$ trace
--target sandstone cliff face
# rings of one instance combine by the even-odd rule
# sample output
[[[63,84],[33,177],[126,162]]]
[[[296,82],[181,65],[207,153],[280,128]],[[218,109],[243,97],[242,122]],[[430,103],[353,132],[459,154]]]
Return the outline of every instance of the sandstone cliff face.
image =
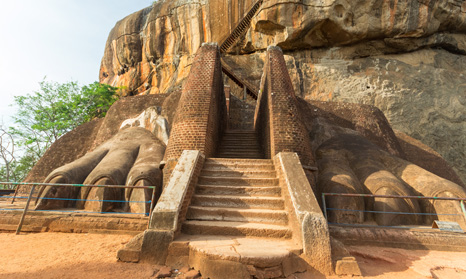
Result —
[[[339,0],[264,0],[249,29],[230,50],[226,59],[245,72],[250,81],[258,84],[264,60],[263,52],[269,44],[277,44],[285,50],[287,64],[297,95],[309,100],[353,102],[374,105],[383,111],[393,127],[425,143],[443,155],[466,181],[466,116],[465,71],[466,37],[466,2],[459,0],[359,0],[355,1]],[[126,87],[127,95],[167,93],[179,88],[188,74],[193,55],[204,41],[223,41],[255,0],[179,0],[175,1],[161,1],[118,22],[109,37],[100,73],[101,82]]]
[[[153,94],[170,92],[179,87],[188,74],[193,57],[203,42],[219,41],[228,34],[250,5],[253,0],[225,0],[219,1],[197,0],[179,0],[175,1],[159,1],[152,6],[133,14],[118,22],[109,35],[102,61],[99,78],[101,82],[126,87],[125,94],[132,95],[147,93]]]

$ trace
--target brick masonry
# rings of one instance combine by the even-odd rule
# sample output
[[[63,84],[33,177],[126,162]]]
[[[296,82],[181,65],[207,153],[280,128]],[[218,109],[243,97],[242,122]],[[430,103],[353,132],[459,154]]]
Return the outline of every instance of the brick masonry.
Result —
[[[298,103],[285,62],[282,51],[279,47],[269,47],[267,51],[267,56],[261,83],[261,88],[256,107],[254,122],[254,126],[260,137],[265,152],[266,158],[271,158],[281,152],[297,152],[303,165],[310,166],[315,166],[315,161],[312,153],[311,142],[306,128],[304,124],[302,114],[298,107]]]
[[[198,51],[194,60],[178,105],[164,159],[167,163],[164,172],[164,177],[168,178],[183,150],[198,150],[204,153],[207,158],[212,157],[215,153],[223,131],[226,121],[226,105],[220,58],[220,53],[216,43],[205,43]]]

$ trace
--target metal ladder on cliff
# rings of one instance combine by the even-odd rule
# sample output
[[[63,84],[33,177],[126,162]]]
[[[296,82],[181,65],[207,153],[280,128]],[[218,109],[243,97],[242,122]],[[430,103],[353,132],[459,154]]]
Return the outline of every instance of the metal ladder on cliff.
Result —
[[[240,36],[244,34],[249,27],[252,19],[257,12],[261,6],[263,2],[263,0],[257,0],[259,1],[255,2],[249,10],[247,14],[243,17],[233,30],[227,37],[227,38],[223,40],[221,46],[220,45],[220,50],[223,54],[225,52],[237,41]]]
[[[239,22],[230,34],[224,39],[222,41],[220,48],[221,53],[225,53],[248,29],[250,27],[251,21],[254,16],[262,5],[263,0],[257,0],[252,6],[247,13]],[[258,96],[259,90],[255,85],[243,79],[234,73],[233,69],[222,59],[221,61],[223,74],[224,73],[239,86],[244,89],[246,93],[256,100]]]

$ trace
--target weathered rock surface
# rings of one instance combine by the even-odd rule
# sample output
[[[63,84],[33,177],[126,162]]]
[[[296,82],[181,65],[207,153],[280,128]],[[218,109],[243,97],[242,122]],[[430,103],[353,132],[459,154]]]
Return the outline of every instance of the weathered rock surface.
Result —
[[[179,87],[180,83],[186,78],[195,54],[203,42],[218,42],[224,37],[242,16],[247,8],[254,0],[213,1],[200,0],[180,0],[176,1],[159,1],[152,6],[133,14],[118,22],[109,35],[101,65],[100,76],[100,82],[126,87],[125,94],[132,95],[144,93],[149,93],[153,94],[170,92]]]
[[[243,68],[250,81],[259,83],[264,57],[263,50],[273,43],[285,50],[287,63],[297,95],[310,100],[353,102],[374,105],[385,114],[393,127],[425,143],[443,155],[465,181],[466,179],[466,164],[463,159],[466,154],[465,86],[466,23],[466,2],[459,0],[360,0],[356,1],[336,0],[264,0],[249,29],[230,50],[230,63],[236,62],[236,67]],[[100,73],[101,82],[126,87],[127,95],[170,92],[181,86],[189,71],[193,56],[203,41],[221,41],[225,38],[252,4],[254,0],[180,0],[176,1],[161,1],[118,22],[109,37]]]

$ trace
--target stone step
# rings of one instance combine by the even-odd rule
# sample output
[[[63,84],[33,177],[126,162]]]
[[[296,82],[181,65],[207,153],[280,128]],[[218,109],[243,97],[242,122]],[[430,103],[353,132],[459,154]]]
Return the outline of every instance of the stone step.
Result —
[[[236,136],[230,136],[226,137],[224,136],[221,141],[221,143],[237,142],[244,141],[253,142],[257,144],[258,142],[258,137],[254,136],[243,136],[240,135]]]
[[[236,136],[257,136],[257,133],[253,132],[243,131],[227,131],[223,133],[224,138],[225,137]]]
[[[204,168],[201,173],[201,176],[220,177],[232,177],[255,178],[276,178],[277,176],[276,171],[274,170],[224,170],[210,169],[206,169]]]
[[[207,158],[204,163],[214,163],[226,165],[230,165],[235,164],[233,165],[250,164],[271,165],[273,165],[273,160],[269,159],[239,159],[235,160],[233,159],[217,158],[213,157],[211,158]]]
[[[230,148],[225,150],[224,148],[220,148],[217,153],[219,154],[223,153],[224,154],[245,154],[243,153],[250,154],[262,154],[261,150],[259,149],[248,149],[250,150],[242,149]]]
[[[257,143],[256,141],[252,142],[246,142],[242,141],[244,142],[240,142],[242,144],[237,144],[238,142],[232,143],[234,142],[228,143],[221,143],[221,146],[220,144],[219,149],[225,148],[242,149],[258,149],[260,150],[261,148]],[[244,143],[246,144],[243,144]]]
[[[256,237],[279,238],[286,238],[288,239],[292,237],[292,232],[285,226],[258,223],[238,222],[207,221],[184,221],[182,228],[182,232],[188,234],[217,235],[251,236]]]
[[[247,155],[241,156],[225,155],[226,156],[221,156],[222,158],[229,159],[260,159],[264,157],[262,156],[245,156]]]
[[[254,159],[258,159],[263,158],[263,155],[260,153],[242,152],[234,153],[236,152],[230,152],[226,153],[219,153],[216,155],[222,158],[230,158],[249,159],[247,158]]]
[[[238,158],[234,159],[224,158],[210,158],[205,161],[204,165],[204,169],[208,169],[212,170],[214,169],[225,170],[229,169],[230,170],[275,170],[272,160],[264,159],[242,159]]]
[[[222,139],[231,139],[244,138],[248,138],[255,139],[259,138],[258,135],[254,134],[236,133],[232,133],[228,134],[224,134],[222,137]]]
[[[200,270],[204,278],[217,278],[219,273],[223,271],[227,275],[223,278],[259,278],[285,278],[276,273],[277,265],[280,266],[282,262],[284,267],[284,274],[294,274],[303,272],[306,268],[303,269],[303,264],[300,264],[301,259],[296,255],[301,255],[303,251],[301,246],[291,239],[264,238],[256,237],[245,237],[214,235],[195,235],[180,233],[169,246],[169,255],[176,255],[176,260],[180,257],[184,257],[188,258],[191,250],[199,260],[203,258],[212,259],[226,260],[228,261],[220,261],[218,266],[205,265],[205,269]],[[261,267],[259,276],[254,272],[248,276],[238,276],[238,274],[227,274],[231,271],[232,265],[232,261],[237,267],[238,263],[243,264],[245,269],[249,266]],[[295,276],[291,275],[286,278],[310,278],[299,274]],[[265,268],[272,268],[271,272],[264,272]],[[209,273],[209,266],[215,271]],[[273,272],[274,276],[266,276]],[[226,262],[226,265],[222,265],[222,262]],[[253,268],[252,270],[256,271],[259,269]]]
[[[261,150],[260,146],[256,145],[248,144],[250,145],[221,145],[219,148],[219,150],[243,150],[248,151],[253,150],[251,151]]]
[[[225,132],[223,133],[255,133],[255,130],[253,129],[228,129],[223,131]]]
[[[244,177],[246,178],[240,177],[219,177],[203,176],[199,176],[198,184],[211,185],[220,185],[253,186],[278,186],[279,182],[278,178],[252,178]]]
[[[262,158],[263,156],[261,152],[257,152],[257,151],[255,152],[218,152],[217,155],[223,158],[236,158],[238,155],[238,158]]]
[[[260,165],[256,164],[246,165],[241,165],[237,166],[233,165],[224,165],[212,163],[208,163],[210,164],[204,164],[204,169],[207,170],[214,170],[225,171],[229,170],[236,171],[248,171],[259,170],[263,170],[267,171],[274,170],[274,166],[272,165]]]
[[[201,185],[197,185],[196,189],[196,193],[202,195],[226,195],[243,196],[241,195],[248,196],[266,196],[281,197],[281,187],[276,186],[266,187],[260,187],[254,186],[256,187],[244,186],[235,186]]]
[[[215,207],[204,207],[190,206],[188,210],[187,217],[188,220],[217,221],[242,222],[251,222],[269,224],[274,224],[287,225],[288,221],[287,212],[283,210],[252,209],[223,208]]]
[[[229,135],[223,135],[222,140],[236,140],[240,139],[253,140],[257,140],[259,137],[255,134],[231,134]]]
[[[220,148],[221,147],[249,147],[260,148],[260,145],[256,142],[258,141],[232,141],[234,140],[226,142],[221,142]]]
[[[244,208],[267,209],[275,209],[284,210],[284,200],[280,197],[262,197],[256,196],[252,197],[246,196],[219,195],[203,195],[195,194],[192,199],[191,204],[193,206],[215,207],[238,208]]]
[[[227,147],[222,147],[218,150],[217,154],[245,154],[243,153],[250,154],[258,154],[262,155],[262,153],[261,149],[253,148],[245,148]]]

